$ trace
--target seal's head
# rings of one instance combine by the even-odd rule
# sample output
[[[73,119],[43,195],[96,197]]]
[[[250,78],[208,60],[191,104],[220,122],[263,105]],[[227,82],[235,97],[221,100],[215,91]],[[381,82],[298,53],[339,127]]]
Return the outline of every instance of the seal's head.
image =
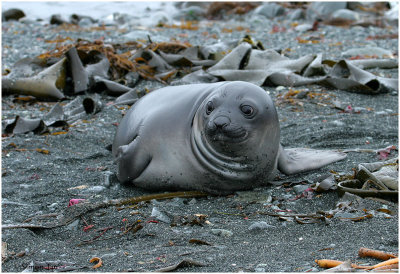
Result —
[[[200,105],[194,118],[193,123],[194,132],[193,137],[198,150],[196,152],[201,155],[200,159],[208,167],[210,162],[213,168],[219,166],[220,170],[238,171],[231,173],[233,178],[249,177],[256,176],[262,170],[272,170],[278,153],[280,132],[277,112],[269,95],[261,88],[250,83],[234,81],[236,82],[228,82],[212,92]]]

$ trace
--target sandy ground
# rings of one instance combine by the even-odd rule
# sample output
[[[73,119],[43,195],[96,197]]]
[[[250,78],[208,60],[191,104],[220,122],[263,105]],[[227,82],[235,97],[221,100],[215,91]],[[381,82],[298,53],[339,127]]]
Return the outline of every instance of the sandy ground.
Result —
[[[333,210],[341,198],[335,190],[297,199],[293,187],[301,182],[310,183],[331,171],[349,175],[359,163],[379,161],[375,153],[349,152],[347,159],[312,172],[291,176],[282,176],[277,180],[284,185],[271,185],[255,190],[227,196],[210,196],[199,198],[178,198],[140,203],[130,208],[107,207],[88,212],[67,225],[50,229],[32,229],[22,228],[2,230],[2,241],[7,244],[6,260],[2,265],[2,272],[19,272],[27,268],[31,262],[35,263],[34,271],[45,270],[37,262],[49,263],[60,260],[54,264],[58,267],[72,262],[78,271],[153,271],[187,260],[196,261],[197,266],[179,268],[175,271],[196,272],[234,272],[241,271],[298,272],[320,270],[313,260],[325,258],[345,261],[377,263],[376,259],[359,259],[357,253],[360,246],[392,252],[398,252],[398,202],[358,199],[350,206],[369,212],[384,208],[390,210],[390,216],[375,215],[357,222],[335,218],[310,224],[281,220],[277,217],[263,214],[277,209],[304,214]],[[65,135],[41,135],[27,134],[2,137],[2,225],[18,224],[31,217],[42,214],[58,214],[66,209],[71,199],[84,199],[91,204],[107,200],[154,194],[131,186],[118,184],[115,175],[116,167],[108,147],[112,142],[116,127],[126,109],[108,105],[116,98],[102,95],[101,99],[104,107],[100,112],[71,127]],[[317,86],[306,86],[297,89],[322,94],[313,99],[307,98],[297,100],[293,103],[282,101],[282,95],[290,88],[265,87],[277,105],[281,126],[282,144],[286,147],[305,147],[327,149],[378,149],[398,144],[398,94],[394,93],[372,96],[327,89]],[[45,113],[53,103],[13,103],[13,96],[3,96],[2,101],[3,119],[13,117],[17,114],[28,116],[42,108]],[[359,113],[346,113],[330,106],[334,100],[363,110]],[[103,265],[94,270],[89,260],[94,257],[102,258]],[[156,208],[167,216],[166,222],[151,216]],[[251,224],[262,222],[268,224],[264,228],[252,229]],[[398,70],[376,70],[395,77]],[[123,233],[130,227],[138,227],[139,222],[143,228]],[[143,81],[138,88],[144,88],[153,84]],[[49,150],[49,154],[39,153],[36,149]],[[397,157],[397,152],[392,152],[389,158]]]

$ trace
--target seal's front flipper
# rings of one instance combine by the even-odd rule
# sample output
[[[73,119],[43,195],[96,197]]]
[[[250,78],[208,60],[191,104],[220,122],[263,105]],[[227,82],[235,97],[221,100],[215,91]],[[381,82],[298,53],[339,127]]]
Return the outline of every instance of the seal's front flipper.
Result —
[[[339,152],[330,150],[318,150],[302,148],[282,149],[284,148],[280,145],[279,151],[278,162],[278,168],[283,174],[289,175],[298,173],[308,171],[322,167],[331,163],[345,159],[347,155],[344,153]]]
[[[122,182],[127,182],[132,181],[140,176],[149,165],[152,159],[150,155],[145,151],[140,149],[139,143],[140,139],[137,135],[132,142],[127,145],[123,145],[118,147],[116,153],[116,161],[118,165],[117,172],[117,178]]]

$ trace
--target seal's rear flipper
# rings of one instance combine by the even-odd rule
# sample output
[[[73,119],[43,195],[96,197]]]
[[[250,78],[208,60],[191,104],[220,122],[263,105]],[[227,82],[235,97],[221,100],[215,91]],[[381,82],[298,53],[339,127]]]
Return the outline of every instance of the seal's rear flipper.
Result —
[[[318,150],[302,148],[282,149],[284,148],[280,145],[279,151],[278,162],[278,170],[287,175],[298,173],[320,168],[331,163],[345,159],[347,155],[344,153],[339,152],[330,150]]]

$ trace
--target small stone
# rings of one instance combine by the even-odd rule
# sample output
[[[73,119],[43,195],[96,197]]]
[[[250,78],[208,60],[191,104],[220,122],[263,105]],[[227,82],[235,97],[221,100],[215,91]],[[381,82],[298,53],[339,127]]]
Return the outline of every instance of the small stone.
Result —
[[[267,223],[263,221],[259,221],[261,222],[256,222],[251,225],[248,229],[251,231],[255,231],[264,230],[270,228],[274,228],[274,226],[270,225]]]
[[[233,234],[234,233],[228,230],[222,229],[211,229],[211,233],[213,233],[215,235],[225,237],[231,237]]]
[[[385,111],[378,111],[374,113],[377,115],[385,115],[389,114]]]
[[[335,215],[336,218],[342,218],[346,219],[355,218],[362,217],[362,215],[354,213],[342,212],[337,212]]]
[[[91,192],[98,193],[103,191],[107,188],[104,186],[93,186],[85,190],[83,191],[85,192]]]
[[[3,12],[2,13],[2,21],[7,21],[14,20],[18,21],[21,18],[25,17],[25,13],[22,10],[18,9],[10,9]]]
[[[312,27],[312,24],[306,23],[302,24],[301,24],[295,27],[294,29],[299,32],[305,32],[311,29],[312,29],[313,25]]]
[[[180,207],[184,205],[184,199],[176,197],[177,198],[174,198],[167,204],[174,207]]]
[[[109,257],[114,257],[118,254],[116,253],[107,253],[109,254],[105,254],[100,257],[103,259]]]
[[[47,206],[51,211],[57,210],[56,209],[58,205],[58,203],[52,203],[51,205]]]
[[[122,37],[128,40],[147,40],[149,36],[153,38],[151,39],[154,41],[152,33],[148,32],[149,31],[139,30],[134,30],[132,31],[122,35]]]
[[[173,15],[173,18],[176,20],[190,20],[188,21],[198,20],[206,15],[206,11],[204,8],[196,6],[192,6],[192,7],[185,8],[180,10],[179,11],[177,14]]]
[[[16,254],[17,257],[21,257],[25,256],[26,252],[27,251],[22,251]]]
[[[297,99],[305,99],[307,97],[308,91],[302,90],[304,91],[300,91],[295,97]]]
[[[70,224],[65,227],[69,230],[73,230],[76,231],[78,229],[79,221],[81,220],[77,219],[79,220],[76,220]]]
[[[109,188],[111,185],[111,175],[113,175],[113,172],[109,171],[104,171],[106,172],[103,172],[104,179],[103,184],[105,187]]]
[[[256,8],[254,11],[255,14],[262,15],[266,17],[271,19],[284,14],[285,13],[285,9],[280,5],[270,2],[272,3],[265,3],[262,5]]]
[[[165,204],[164,203],[164,202],[159,201],[155,199],[152,199],[151,202],[152,205],[157,206]]]
[[[266,264],[259,264],[255,267],[254,271],[257,272],[266,272],[266,268],[269,266]]]
[[[289,18],[289,21],[294,21],[302,19],[305,19],[305,14],[303,10],[301,9],[296,9],[292,12],[291,12],[288,18]]]
[[[346,58],[354,56],[364,56],[362,55],[371,56],[376,56],[380,58],[393,58],[393,55],[391,51],[379,47],[373,46],[365,46],[367,47],[357,48],[353,48],[346,51],[342,52],[342,57]]]
[[[56,25],[60,25],[64,23],[67,23],[67,21],[66,21],[63,19],[62,19],[61,15],[57,14],[58,15],[52,15],[50,19],[50,24]]]
[[[153,207],[151,215],[151,217],[153,217],[158,220],[162,222],[170,224],[171,222],[171,218],[169,217],[164,213],[160,211],[157,207]]]
[[[330,16],[330,15],[336,11],[341,9],[345,9],[347,4],[346,2],[312,2],[307,9],[306,14],[308,19],[312,21],[312,20],[321,19],[323,20]]]
[[[88,18],[83,18],[79,21],[78,25],[81,27],[89,27],[93,25],[92,20],[91,20]]]
[[[356,12],[346,9],[338,9],[340,10],[336,10],[332,15],[332,18],[339,19],[344,19],[354,21],[356,21],[360,19],[360,15]]]
[[[339,120],[335,120],[330,123],[333,125],[339,127],[341,127],[345,125],[345,123]]]
[[[304,185],[300,184],[302,185],[297,185],[293,187],[293,189],[296,194],[300,194],[304,192],[304,191],[310,187],[309,185]]]
[[[391,8],[390,10],[385,12],[384,16],[387,20],[395,22],[397,24],[396,22],[398,22],[399,10],[399,6],[397,2],[396,5]]]

